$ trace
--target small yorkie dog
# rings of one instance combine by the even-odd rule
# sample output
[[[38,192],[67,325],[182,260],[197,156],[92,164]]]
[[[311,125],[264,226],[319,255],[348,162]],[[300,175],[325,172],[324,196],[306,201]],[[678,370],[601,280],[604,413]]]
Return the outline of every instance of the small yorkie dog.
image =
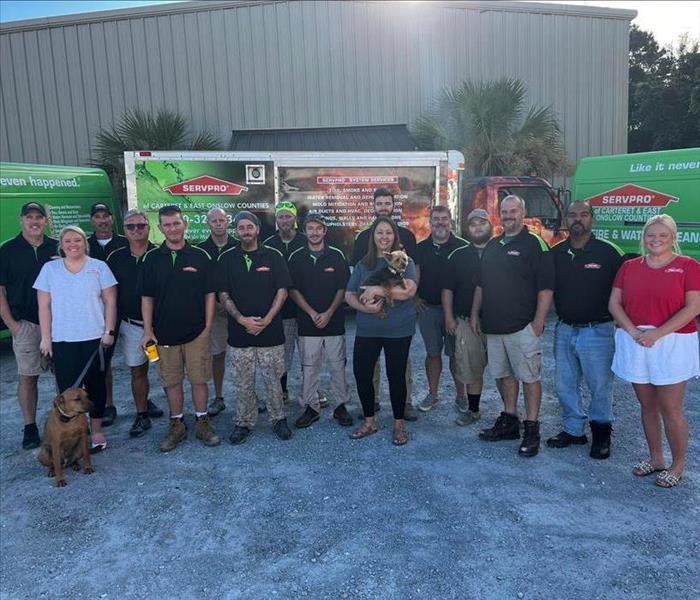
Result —
[[[364,304],[380,300],[390,306],[394,306],[394,301],[391,296],[391,289],[395,286],[399,286],[405,289],[405,272],[408,262],[408,257],[404,250],[397,250],[392,252],[385,252],[384,257],[388,264],[380,270],[368,276],[365,281],[361,284],[360,288],[364,290],[359,299]],[[383,287],[386,293],[384,296],[368,295],[366,288],[372,286],[379,286]],[[376,316],[383,319],[387,317],[383,305],[381,311]]]

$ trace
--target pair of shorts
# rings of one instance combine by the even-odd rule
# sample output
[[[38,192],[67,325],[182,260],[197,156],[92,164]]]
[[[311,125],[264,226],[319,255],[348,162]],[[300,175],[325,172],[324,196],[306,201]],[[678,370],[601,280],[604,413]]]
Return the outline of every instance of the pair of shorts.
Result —
[[[13,335],[12,340],[13,351],[15,355],[19,375],[26,376],[37,376],[42,373],[40,348],[41,336],[40,326],[29,321],[21,320],[19,329],[16,335]]]
[[[189,382],[193,384],[206,384],[212,378],[212,364],[210,350],[210,338],[209,333],[203,331],[197,338],[185,344],[168,346],[157,346],[160,358],[158,362],[159,372],[163,387],[167,388],[182,384],[184,373],[186,368]]]
[[[213,357],[224,353],[228,350],[228,318],[223,315],[216,314],[213,320],[210,337],[210,352]]]
[[[623,329],[618,328],[615,333],[615,350],[613,359],[612,370],[618,377],[631,383],[661,385],[669,385],[683,382],[700,375],[700,351],[698,345],[698,333],[671,333],[657,340],[651,348],[641,346]],[[650,330],[654,327],[639,327]]]
[[[455,352],[455,344],[454,336],[447,335],[445,328],[444,315],[442,306],[427,305],[426,309],[417,313],[419,328],[425,345],[427,356],[432,357],[439,356],[443,348],[446,356],[453,356]]]
[[[541,376],[541,338],[536,336],[530,323],[524,329],[510,334],[487,334],[487,347],[489,368],[494,379],[500,379],[511,376],[524,383],[533,383],[539,381]]]
[[[457,321],[457,329],[454,337],[455,347],[455,375],[460,382],[466,385],[477,383],[483,380],[483,374],[487,363],[486,338],[483,334],[477,335],[472,331],[467,318],[459,317]]]
[[[144,351],[141,346],[144,331],[143,327],[126,321],[121,321],[119,329],[119,339],[118,343],[124,355],[127,366],[132,367],[137,367],[145,364],[148,360]]]

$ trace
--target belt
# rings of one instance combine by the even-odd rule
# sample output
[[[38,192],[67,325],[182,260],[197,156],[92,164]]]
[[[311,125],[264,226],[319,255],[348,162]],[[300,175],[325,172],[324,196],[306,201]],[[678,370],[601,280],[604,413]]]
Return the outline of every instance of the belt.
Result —
[[[137,326],[143,328],[144,324],[143,321],[127,318],[124,319],[124,321],[135,326]]]
[[[575,328],[581,328],[592,327],[598,325],[612,322],[612,319],[595,320],[593,321],[583,323],[579,323],[568,321],[564,319],[560,319],[560,322]]]

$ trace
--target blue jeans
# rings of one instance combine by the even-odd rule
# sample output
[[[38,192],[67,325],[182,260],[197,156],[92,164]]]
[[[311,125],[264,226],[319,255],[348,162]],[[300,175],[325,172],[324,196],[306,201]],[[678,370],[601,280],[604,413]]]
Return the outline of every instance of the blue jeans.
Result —
[[[556,390],[563,413],[563,429],[571,435],[582,437],[587,420],[608,423],[613,421],[612,406],[612,394],[613,374],[611,368],[614,351],[614,324],[610,322],[587,327],[574,327],[561,322],[556,325],[554,346],[556,365]],[[586,382],[591,394],[591,400],[587,417],[583,404],[581,390],[582,379]]]

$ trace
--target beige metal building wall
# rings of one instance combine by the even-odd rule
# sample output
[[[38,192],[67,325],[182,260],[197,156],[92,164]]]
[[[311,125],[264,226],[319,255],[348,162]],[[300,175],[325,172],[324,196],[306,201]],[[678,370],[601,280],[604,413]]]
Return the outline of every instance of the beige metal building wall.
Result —
[[[182,112],[197,128],[208,128],[228,143],[232,129],[363,125],[412,122],[444,88],[468,78],[489,79],[512,75],[527,82],[532,103],[554,105],[564,129],[571,158],[626,151],[628,60],[628,28],[635,11],[546,4],[506,2],[458,2],[271,1],[265,2],[191,2],[9,23],[0,26],[0,160],[62,164],[86,164],[97,129],[111,125],[126,108],[171,108]]]

